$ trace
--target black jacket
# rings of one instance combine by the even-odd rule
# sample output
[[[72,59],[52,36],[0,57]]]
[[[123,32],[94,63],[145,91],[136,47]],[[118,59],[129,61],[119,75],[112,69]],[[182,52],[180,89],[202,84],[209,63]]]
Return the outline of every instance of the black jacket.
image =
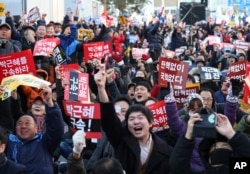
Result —
[[[140,148],[138,140],[128,131],[127,127],[122,127],[122,124],[117,116],[116,116],[113,103],[101,103],[101,108],[102,126],[110,142],[113,146],[115,150],[115,156],[121,163],[126,173],[133,174],[137,174],[138,172],[140,160]],[[154,141],[153,149],[144,174],[169,174],[169,160],[172,149],[162,140],[152,133],[151,132],[153,143]]]

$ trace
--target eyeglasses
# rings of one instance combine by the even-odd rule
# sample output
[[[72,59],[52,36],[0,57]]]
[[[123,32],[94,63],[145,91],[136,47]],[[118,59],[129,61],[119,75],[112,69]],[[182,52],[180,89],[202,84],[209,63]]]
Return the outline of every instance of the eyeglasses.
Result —
[[[203,98],[203,101],[208,102],[212,102],[214,100],[211,98]]]

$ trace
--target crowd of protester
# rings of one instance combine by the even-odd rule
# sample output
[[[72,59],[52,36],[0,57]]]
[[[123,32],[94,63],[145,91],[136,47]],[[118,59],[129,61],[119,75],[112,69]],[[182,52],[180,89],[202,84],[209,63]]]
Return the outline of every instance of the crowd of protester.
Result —
[[[69,83],[60,70],[60,65],[56,65],[52,55],[39,55],[28,58],[34,59],[37,72],[36,76],[44,80],[51,82],[51,86],[44,86],[40,89],[23,85],[11,92],[11,97],[0,101],[0,173],[11,173],[48,174],[57,173],[82,174],[88,173],[97,174],[119,174],[125,173],[129,174],[206,173],[229,173],[229,160],[233,157],[250,157],[250,141],[248,137],[250,125],[250,117],[246,110],[242,109],[239,103],[243,93],[243,84],[237,80],[227,79],[226,72],[231,64],[238,61],[250,61],[250,51],[223,50],[216,46],[202,43],[208,35],[218,36],[222,42],[231,43],[235,40],[250,42],[250,26],[247,22],[235,27],[217,24],[212,24],[210,20],[198,22],[190,26],[179,25],[177,21],[163,22],[156,16],[147,24],[121,24],[108,26],[90,21],[74,18],[69,14],[65,15],[63,22],[47,21],[45,14],[39,21],[15,21],[10,12],[6,12],[5,21],[0,24],[0,61],[2,55],[14,53],[29,49],[33,51],[37,41],[48,38],[56,38],[60,41],[60,45],[67,58],[67,63],[78,63],[80,72],[89,73],[89,85],[91,101],[100,103],[101,111],[101,130],[102,138],[95,142],[85,138],[85,133],[81,129],[75,132],[70,129],[71,125],[70,117],[66,116],[63,105],[65,86]],[[173,59],[190,62],[187,84],[200,83],[200,93],[192,93],[187,97],[183,108],[179,108],[175,99],[173,86],[169,82],[167,88],[160,87],[158,83],[159,58],[162,54],[163,49],[174,51],[181,47],[186,48],[182,54],[174,56]],[[202,121],[201,112],[204,107],[208,113],[216,113],[217,122],[215,126],[217,137],[213,139],[194,136],[194,124]],[[107,41],[111,43],[113,51],[107,58],[106,64],[101,60],[85,61],[83,45],[100,41]],[[158,131],[151,129],[154,120],[152,112],[146,107],[161,100],[165,101],[168,124],[166,129]],[[197,68],[202,66],[213,67],[218,69],[221,73],[220,81],[202,80],[199,75]],[[143,55],[140,59],[133,59],[131,48],[149,48],[148,53]],[[77,39],[77,31],[80,28],[93,30],[93,37],[84,36],[81,41]],[[63,164],[58,159],[63,156],[68,162]],[[6,86],[0,86],[0,95],[4,92]]]

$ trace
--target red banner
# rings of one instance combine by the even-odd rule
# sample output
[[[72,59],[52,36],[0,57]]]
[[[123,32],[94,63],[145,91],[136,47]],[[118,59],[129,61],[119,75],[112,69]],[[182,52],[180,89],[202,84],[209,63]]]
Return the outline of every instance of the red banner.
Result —
[[[192,93],[198,93],[198,92],[200,88],[200,84],[198,83],[194,83],[196,84],[187,84],[185,89],[179,90],[174,90],[174,96],[176,100],[177,105],[179,108],[183,107],[183,105],[185,102],[187,97]]]
[[[187,78],[189,67],[189,63],[167,58],[160,57],[159,60],[159,73],[158,77],[159,85],[163,87],[167,87],[167,82],[171,82],[172,83],[174,88],[177,89],[185,89],[186,85]]]
[[[152,112],[154,117],[153,126],[153,132],[156,132],[164,130],[168,128],[167,117],[166,109],[165,108],[165,104],[164,100],[162,101],[160,101],[147,106]]]
[[[34,62],[31,50],[29,50],[31,49],[20,52],[18,52],[10,54],[1,55],[0,62],[0,80],[1,82],[4,77],[8,77],[13,75],[22,74],[27,74],[31,73],[34,75],[36,75],[36,71]]]
[[[75,100],[79,101],[83,103],[88,103],[90,102],[89,89],[89,75],[86,73],[81,73],[77,71],[65,71],[64,74],[65,79],[69,79],[69,85],[67,85],[64,89],[64,100]]]
[[[104,42],[103,53],[103,57],[105,57],[107,55],[112,54],[113,50],[112,45],[112,43],[108,41],[106,42]]]
[[[250,63],[247,62],[246,65],[246,77],[244,87],[244,95],[243,99],[246,104],[250,104]]]
[[[91,43],[83,44],[84,55],[84,59],[87,64],[88,60],[99,59],[105,58],[104,57],[104,53],[103,55],[104,49],[104,42],[95,42]]]
[[[60,44],[60,40],[56,38],[46,38],[48,39],[43,39],[36,42],[33,53],[34,56],[49,56],[53,55],[53,52],[54,48]]]
[[[86,136],[87,139],[93,138],[97,138],[100,139],[101,137],[101,133],[100,126],[101,128],[100,117],[100,105],[97,103],[84,104],[82,103],[71,101],[63,101],[63,105],[64,109],[66,115],[71,118],[71,123],[70,128],[74,133],[76,130],[80,130],[84,129]]]
[[[241,62],[236,62],[230,65],[229,69],[228,70],[228,75],[227,75],[230,79],[234,78],[232,79],[237,79],[241,80],[241,81],[245,79],[246,75],[246,61],[239,61]]]

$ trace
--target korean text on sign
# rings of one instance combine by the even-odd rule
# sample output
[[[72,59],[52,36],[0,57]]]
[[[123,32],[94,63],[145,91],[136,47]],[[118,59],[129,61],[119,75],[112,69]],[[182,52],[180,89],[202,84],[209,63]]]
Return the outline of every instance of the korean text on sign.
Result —
[[[152,111],[154,119],[153,124],[153,132],[157,132],[168,128],[167,117],[166,109],[165,108],[165,102],[163,101],[159,101],[161,102],[157,102],[152,104],[148,106],[147,107]]]
[[[201,79],[208,80],[212,80],[216,81],[220,80],[220,72],[217,68],[209,67],[200,67],[199,70]]]
[[[35,76],[36,72],[34,62],[31,50],[26,50],[24,51],[10,54],[2,55],[1,54],[0,65],[0,81],[5,77],[6,77],[19,74],[24,74],[33,73]]]
[[[186,101],[187,96],[188,96],[192,93],[197,93],[199,91],[200,87],[199,83],[194,83],[196,84],[187,84],[185,89],[180,90],[176,89],[178,90],[174,90],[174,94],[176,101],[178,107],[183,107],[183,105]]]
[[[54,38],[46,38],[48,39],[43,39],[36,42],[33,53],[34,56],[51,56],[53,53],[54,48],[58,45],[59,45],[60,41],[58,39]]]
[[[100,121],[100,106],[98,103],[94,103],[86,104],[70,101],[63,101],[63,104],[66,115],[71,118],[71,126],[70,124],[71,129],[76,130],[84,130],[86,133],[86,138],[101,138]]]
[[[168,81],[174,84],[174,88],[179,89],[184,89],[186,83],[188,70],[189,68],[189,64],[186,62],[181,62],[177,60],[160,57],[159,65],[159,75],[158,80],[159,78],[159,84],[164,87],[166,87]]]
[[[64,74],[65,78],[68,79],[69,79],[69,85],[66,86],[64,92],[64,99],[67,100],[75,100],[80,101],[85,103],[89,103],[89,77],[87,73],[81,73],[77,71],[65,71]]]
[[[104,42],[95,42],[91,43],[88,43],[83,45],[84,53],[85,62],[89,61],[87,60],[99,59],[104,58],[103,52],[104,50]]]
[[[227,74],[228,77],[233,79],[237,79],[241,80],[241,81],[245,79],[246,73],[245,74],[246,70],[246,61],[239,61],[241,62],[236,62],[230,65],[228,72],[228,76]]]

